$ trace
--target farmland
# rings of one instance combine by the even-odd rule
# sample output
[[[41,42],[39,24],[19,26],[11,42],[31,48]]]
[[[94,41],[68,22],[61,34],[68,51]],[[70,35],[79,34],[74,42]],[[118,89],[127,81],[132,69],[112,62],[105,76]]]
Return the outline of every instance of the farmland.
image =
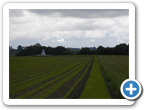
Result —
[[[47,98],[52,99],[57,98],[78,98],[84,86],[84,84],[88,76],[91,69],[94,58],[92,57],[74,57],[68,56],[70,57],[64,57],[59,56],[55,57],[10,57],[10,66],[9,83],[9,87],[10,91],[9,98],[12,99],[16,98],[17,99],[22,99],[20,98],[26,99],[30,98],[31,99],[43,99]]]
[[[10,60],[9,70],[10,68],[9,77],[9,98],[12,99],[78,99],[76,98],[85,99],[98,99],[123,98],[121,94],[119,89],[122,82],[129,77],[129,71],[128,56],[122,56],[114,55],[116,56],[108,55],[100,55],[96,56],[90,55],[72,55],[70,56],[54,56],[36,57],[38,56],[32,57],[28,56],[24,57],[10,57],[9,62]]]
[[[105,81],[106,84],[108,88],[109,92],[111,96],[111,98],[118,99],[124,98],[123,97],[120,92],[120,87],[122,82],[127,79],[129,78],[129,56],[121,55],[98,55],[99,63],[99,65],[103,74]]]

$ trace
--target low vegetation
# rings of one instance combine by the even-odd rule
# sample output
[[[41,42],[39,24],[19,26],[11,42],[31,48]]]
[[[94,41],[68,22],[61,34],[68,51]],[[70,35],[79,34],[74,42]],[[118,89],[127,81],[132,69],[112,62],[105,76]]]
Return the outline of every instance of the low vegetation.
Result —
[[[9,93],[10,91],[9,98],[12,99],[46,99],[44,98],[49,99],[74,98],[78,98],[80,95],[81,91],[82,91],[89,74],[93,61],[93,57],[87,57],[79,56],[81,57],[75,56],[67,56],[69,57],[63,56],[56,56],[54,57],[10,57],[10,75],[9,80],[10,78],[9,87]]]
[[[97,57],[95,57],[94,60],[93,65],[91,71],[89,75],[89,77],[85,85],[84,89],[81,94],[80,98],[83,99],[109,99],[111,98],[108,91],[104,81],[104,78],[103,77],[99,66]]]
[[[120,92],[120,87],[122,82],[127,79],[129,78],[129,56],[119,55],[99,55],[98,58],[100,67],[104,77],[106,85],[107,85],[109,92],[112,98],[120,99],[123,98],[123,97]]]
[[[91,55],[71,55],[67,56],[61,55],[63,56],[46,56],[36,57],[38,56],[32,57],[28,56],[14,57],[9,57],[10,66],[9,64],[10,71],[9,76],[9,98],[12,99],[78,99],[76,98],[85,99],[107,99],[114,98],[119,99],[123,98],[120,92],[120,88],[121,84],[124,80],[129,78],[129,56],[119,55],[97,55],[99,56]]]

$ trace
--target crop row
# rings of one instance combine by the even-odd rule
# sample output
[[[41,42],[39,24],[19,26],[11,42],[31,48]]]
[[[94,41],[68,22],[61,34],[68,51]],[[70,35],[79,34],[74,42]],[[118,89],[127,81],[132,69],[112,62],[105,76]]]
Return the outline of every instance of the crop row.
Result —
[[[48,74],[52,72],[56,71],[65,67],[66,66],[72,65],[73,64],[81,60],[84,60],[82,59],[75,59],[77,60],[72,59],[74,60],[69,60],[69,62],[62,63],[64,62],[60,63],[57,63],[58,65],[54,67],[48,66],[50,67],[44,67],[47,69],[43,70],[42,70],[40,66],[39,69],[41,70],[32,72],[31,71],[26,73],[20,74],[22,75],[18,75],[16,74],[12,76],[14,77],[10,77],[10,85],[20,81],[26,80],[36,77],[38,77],[43,74],[44,76],[44,74]]]
[[[76,67],[74,67],[70,70],[72,71],[66,72],[64,72],[66,73],[62,75],[49,82],[45,83],[44,82],[42,86],[37,88],[38,89],[35,89],[32,91],[28,93],[28,95],[29,97],[27,98],[41,98],[39,97],[43,98],[53,91],[55,90],[53,89],[59,87],[60,84],[66,80],[67,80],[75,74],[76,74],[76,71],[81,69],[82,65],[83,65],[89,60],[86,61],[82,63]]]
[[[41,70],[35,73],[30,71],[30,73],[23,74],[21,72],[20,75],[11,74],[10,81],[10,98],[68,98],[72,95],[68,96],[73,92],[71,91],[79,91],[78,94],[80,94],[88,75],[92,64],[93,58],[91,57],[63,57],[61,61],[51,60],[48,61],[44,63],[42,63],[42,60],[40,65],[46,64],[45,65],[46,70],[42,66],[37,67],[36,70]],[[77,85],[81,85],[80,90],[77,90]],[[57,60],[60,58],[55,57],[54,59],[56,58]],[[45,61],[47,58],[48,57],[45,57]],[[49,65],[48,68],[46,65]],[[10,64],[11,65],[12,65],[11,61]],[[19,67],[19,71],[20,73],[20,69]],[[82,82],[81,84],[78,82]],[[18,61],[14,63],[16,63],[19,61],[17,60]],[[24,58],[25,60],[27,59],[25,58]],[[33,63],[31,62],[30,62],[31,64]],[[43,69],[45,70],[43,71],[42,71]],[[52,62],[52,66],[51,64]]]
[[[50,58],[52,59],[46,58],[45,59],[45,60],[38,58],[39,59],[33,58],[38,62],[31,62],[31,59],[29,58],[25,58],[25,61],[21,60],[21,59],[18,61],[13,61],[15,58],[11,58],[12,61],[9,63],[11,63],[14,65],[10,65],[10,68],[11,74],[9,75],[14,74],[20,75],[24,73],[31,72],[40,71],[39,68],[44,69],[46,69],[51,66],[51,67],[53,66],[57,66],[59,63],[68,61],[68,60],[63,58],[56,59]],[[23,65],[23,61],[24,62],[27,61],[25,65],[25,62]],[[19,65],[17,66],[15,66],[15,63]],[[73,60],[71,59],[73,58],[69,59],[70,60]],[[57,63],[57,64],[55,63],[56,61]]]
[[[27,79],[24,78],[26,77],[22,77],[26,80],[23,81],[22,79],[20,82],[13,84],[10,85],[10,89],[12,87],[14,90],[15,88],[15,87],[19,86],[24,87],[22,86],[24,83],[24,86],[29,84],[30,82],[34,82],[33,83],[38,81],[38,79],[41,80],[39,79],[43,80],[48,78],[49,77],[56,76],[54,75],[60,74],[58,72],[62,70],[64,71],[61,72],[63,72],[69,69],[74,65],[78,64],[80,62],[76,62],[76,63],[66,66],[67,68],[64,70],[62,69],[64,68],[62,68],[58,70],[53,71],[49,73],[45,72],[39,73],[40,74],[36,77],[31,78]],[[81,60],[80,59],[80,61],[81,61]],[[26,76],[27,76],[27,75],[26,74]],[[34,74],[34,76],[35,76],[35,75]],[[13,81],[13,80],[12,79],[12,81]],[[15,80],[14,79],[14,81],[15,81]]]

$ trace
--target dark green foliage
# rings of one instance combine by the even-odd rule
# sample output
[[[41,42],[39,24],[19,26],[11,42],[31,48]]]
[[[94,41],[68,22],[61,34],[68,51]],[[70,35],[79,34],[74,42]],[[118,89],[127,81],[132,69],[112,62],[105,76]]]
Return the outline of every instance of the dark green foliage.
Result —
[[[68,49],[66,49],[63,53],[63,55],[73,55],[74,53]]]
[[[22,46],[20,45],[19,44],[17,48],[19,52],[20,51],[22,50]]]
[[[76,54],[81,55],[129,55],[129,45],[123,44],[116,45],[115,47],[106,47],[106,48],[102,46],[100,46],[96,49],[93,50],[87,47],[80,49],[80,51],[76,50],[75,51],[68,49],[66,49],[66,48],[62,46],[58,46],[54,48],[47,46],[49,47],[42,46],[38,43],[35,44],[35,45],[27,47],[27,48],[22,50],[22,46],[19,45],[18,47],[18,51],[21,51],[17,54],[15,55],[18,56],[25,56],[40,55],[42,51],[42,49],[44,49],[46,53],[46,54],[51,55],[71,55],[75,54],[76,56]]]
[[[104,53],[105,48],[103,46],[99,46],[97,49],[97,54],[101,55],[105,54]]]
[[[85,47],[86,48],[82,48],[79,52],[78,54],[83,55],[89,55],[91,51],[89,48]]]
[[[37,43],[33,46],[41,46],[41,44],[39,43]]]
[[[128,55],[129,54],[128,49],[129,51],[129,46],[128,46],[125,44],[121,44],[116,46],[115,47],[115,54],[118,55]]]
[[[46,54],[51,55],[73,55],[73,52],[68,49],[64,48],[66,47],[59,46],[55,48],[42,46],[38,46],[34,45],[35,46],[30,46],[25,49],[24,49],[15,55],[18,56],[27,56],[40,55],[42,51],[42,49],[44,49]]]
[[[92,49],[85,47],[87,48],[82,48],[78,53],[78,54],[83,55],[129,55],[129,45],[123,44],[119,44],[119,45],[114,46],[116,47],[106,47],[106,48],[102,46],[100,46],[96,49],[94,50],[90,50]]]

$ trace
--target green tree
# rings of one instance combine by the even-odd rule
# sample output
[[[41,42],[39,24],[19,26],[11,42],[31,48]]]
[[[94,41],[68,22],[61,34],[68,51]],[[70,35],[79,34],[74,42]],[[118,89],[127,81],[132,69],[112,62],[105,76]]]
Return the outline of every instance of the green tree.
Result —
[[[82,55],[89,55],[91,51],[90,48],[84,47],[86,48],[82,48],[78,53]]]
[[[97,54],[99,55],[103,55],[104,53],[104,49],[106,49],[102,46],[99,46],[97,49]]]
[[[33,46],[41,46],[41,44],[39,43],[37,43]]]
[[[19,44],[17,48],[19,52],[20,51],[22,50],[22,46],[20,45]]]
[[[115,48],[115,54],[118,55],[127,55],[128,54],[127,50],[128,52],[128,46],[125,44],[118,44],[120,45],[116,45]]]
[[[65,49],[65,52],[64,50],[63,55],[73,55],[74,53],[69,49]]]

